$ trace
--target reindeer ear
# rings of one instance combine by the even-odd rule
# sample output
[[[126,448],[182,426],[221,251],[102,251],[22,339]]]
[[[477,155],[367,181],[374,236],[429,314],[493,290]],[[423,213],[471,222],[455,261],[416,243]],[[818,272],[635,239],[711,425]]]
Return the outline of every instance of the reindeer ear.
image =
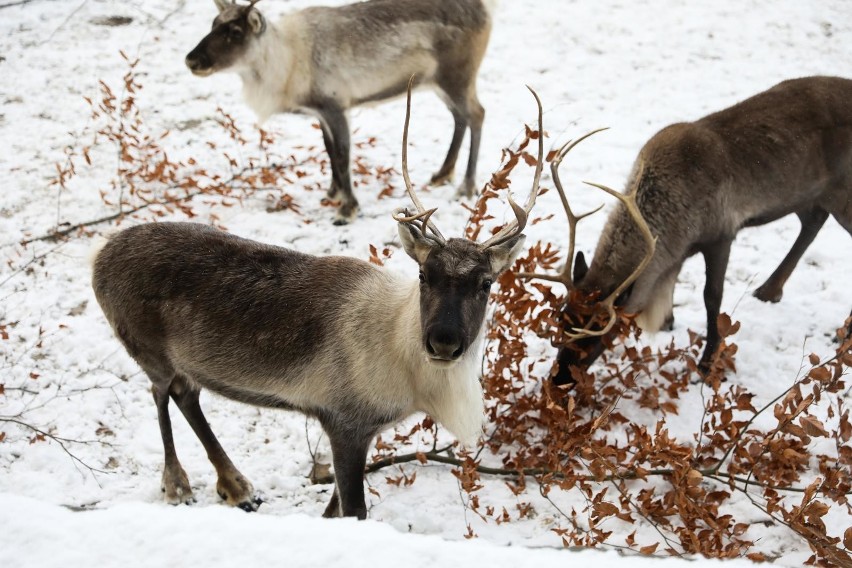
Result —
[[[255,35],[260,35],[266,30],[266,21],[262,14],[253,8],[249,10],[247,17],[247,22],[250,28]]]
[[[398,230],[402,243],[404,251],[421,266],[425,262],[429,254],[436,245],[434,241],[426,238],[414,225],[407,223],[399,222],[398,226]]]
[[[511,267],[515,260],[522,251],[525,241],[526,235],[520,234],[515,237],[503,243],[493,246],[488,249],[490,255],[492,270],[494,274],[499,274]]]
[[[228,0],[214,0],[214,3],[221,14],[226,8],[232,4],[232,2]]]
[[[580,282],[586,275],[588,271],[588,266],[585,260],[584,254],[581,252],[577,252],[575,259],[573,270],[573,282],[576,283]]]

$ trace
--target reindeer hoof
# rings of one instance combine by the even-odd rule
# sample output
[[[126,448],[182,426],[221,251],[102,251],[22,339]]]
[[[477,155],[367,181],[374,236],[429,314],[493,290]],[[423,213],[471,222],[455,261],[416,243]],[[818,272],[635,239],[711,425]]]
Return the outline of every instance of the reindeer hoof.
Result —
[[[262,498],[256,496],[249,501],[244,501],[236,505],[239,508],[247,512],[256,512],[260,506],[263,502]]]
[[[439,171],[432,176],[430,180],[430,185],[435,186],[443,185],[452,182],[454,176],[454,172],[443,172]]]
[[[335,198],[338,194],[340,190],[340,188],[338,184],[334,182],[332,182],[332,183],[329,187],[326,194],[329,199],[331,199]]]
[[[456,198],[462,198],[469,199],[473,198],[475,193],[475,189],[473,180],[465,179],[463,183],[457,188]]]
[[[252,484],[237,471],[221,475],[217,483],[216,490],[218,495],[229,505],[239,507],[245,510],[246,506],[250,507],[252,510],[256,510],[259,504],[252,505],[250,504],[257,501]]]
[[[338,210],[335,218],[332,225],[339,226],[346,225],[355,220],[358,210],[357,202],[353,204],[342,204]]]
[[[764,302],[776,303],[780,301],[783,295],[783,290],[775,287],[764,284],[756,289],[753,293],[753,296]]]
[[[179,465],[177,469],[169,470],[164,470],[162,478],[161,487],[166,502],[172,505],[189,504],[195,501],[194,496],[185,471]]]

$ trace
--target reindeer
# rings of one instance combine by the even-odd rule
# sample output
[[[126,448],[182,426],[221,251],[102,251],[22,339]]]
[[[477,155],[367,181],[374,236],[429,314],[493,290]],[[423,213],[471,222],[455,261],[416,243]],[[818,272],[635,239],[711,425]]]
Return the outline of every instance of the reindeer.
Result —
[[[470,151],[466,172],[457,194],[468,198],[473,195],[484,110],[477,97],[476,76],[488,42],[491,27],[490,0],[371,0],[334,8],[314,7],[291,13],[273,25],[255,8],[256,0],[245,6],[223,0],[214,0],[219,10],[211,31],[186,57],[186,64],[197,77],[227,70],[238,72],[243,82],[243,97],[262,122],[276,112],[306,113],[318,118],[333,174],[328,196],[341,198],[334,224],[346,224],[355,218],[359,205],[352,191],[350,175],[350,134],[345,111],[355,106],[380,101],[403,94],[410,76],[416,75],[418,84],[433,86],[453,116],[454,128],[450,146],[442,167],[430,178],[433,185],[451,181],[465,131],[470,128]]]
[[[642,148],[627,182],[626,196],[608,218],[589,268],[579,252],[572,272],[575,227],[580,218],[571,211],[561,185],[556,185],[569,218],[570,238],[569,259],[560,275],[546,277],[581,292],[597,294],[609,316],[608,323],[598,330],[592,317],[580,322],[568,334],[570,346],[559,351],[556,384],[571,383],[570,366],[589,366],[603,349],[601,339],[613,327],[616,304],[637,315],[637,322],[651,332],[673,324],[673,290],[684,260],[697,252],[704,256],[706,267],[704,298],[707,316],[707,337],[699,368],[707,370],[721,341],[717,325],[728,258],[733,240],[740,229],[764,224],[793,213],[801,220],[801,230],[788,254],[767,280],[753,292],[762,301],[779,302],[784,284],[830,214],[852,235],[852,80],[832,77],[810,77],[786,81],[731,107],[691,123],[676,123],[658,132]]]
[[[318,257],[233,236],[207,226],[189,223],[153,223],[129,228],[112,237],[94,257],[93,286],[98,301],[120,342],[150,378],[165,452],[162,486],[169,504],[192,500],[191,487],[175,453],[168,408],[172,398],[201,441],[218,475],[217,492],[228,503],[252,511],[259,505],[250,482],[236,469],[215,437],[198,404],[202,387],[247,404],[300,411],[317,419],[331,442],[336,487],[323,516],[366,516],[363,479],[369,445],[376,433],[419,410],[428,413],[466,444],[476,442],[484,417],[483,397],[478,375],[485,311],[491,285],[521,251],[525,237],[522,232],[536,200],[543,161],[543,137],[539,137],[539,164],[524,209],[509,199],[517,218],[480,245],[465,238],[445,238],[430,219],[436,209],[424,209],[408,176],[407,159],[410,89],[403,135],[402,174],[416,213],[398,208],[394,213],[403,247],[419,266],[419,281],[409,281],[363,261],[346,257]],[[533,91],[538,104],[539,132],[543,132],[541,104]]]

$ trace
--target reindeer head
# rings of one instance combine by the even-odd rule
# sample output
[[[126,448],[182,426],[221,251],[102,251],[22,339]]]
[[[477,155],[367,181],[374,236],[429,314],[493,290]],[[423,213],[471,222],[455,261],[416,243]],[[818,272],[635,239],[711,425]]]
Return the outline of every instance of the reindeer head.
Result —
[[[259,0],[253,0],[245,6],[224,0],[214,0],[220,14],[214,19],[211,30],[187,56],[185,60],[187,66],[195,75],[206,76],[233,67],[242,59],[254,40],[266,31],[266,20],[254,6]]]
[[[517,218],[484,243],[477,243],[465,238],[452,238],[447,240],[430,220],[435,209],[425,210],[415,192],[408,174],[407,161],[408,132],[411,101],[411,85],[410,81],[403,138],[402,171],[408,193],[416,208],[415,214],[403,208],[394,212],[403,246],[408,255],[418,263],[420,284],[420,316],[422,344],[427,357],[433,364],[448,366],[461,359],[479,335],[484,321],[491,285],[503,271],[509,268],[522,249],[525,238],[522,232],[537,195],[543,160],[542,110],[538,96],[533,92],[539,107],[539,154],[534,183],[524,209],[508,198]]]
[[[645,255],[629,275],[620,274],[616,275],[604,274],[599,270],[592,275],[582,253],[578,252],[574,263],[575,240],[577,224],[584,218],[597,212],[601,207],[579,215],[573,212],[560,180],[559,167],[563,159],[572,148],[590,136],[605,129],[598,129],[564,145],[557,151],[551,163],[551,174],[568,220],[569,232],[569,244],[566,263],[562,271],[555,275],[528,273],[518,274],[523,278],[538,278],[563,284],[569,292],[564,309],[564,318],[568,327],[564,332],[565,342],[558,355],[559,366],[554,381],[557,385],[574,383],[570,370],[570,366],[588,367],[604,350],[603,338],[609,334],[617,320],[615,307],[624,303],[631,292],[633,284],[654,256],[656,240],[641,213],[637,204],[635,190],[626,194],[619,193],[605,186],[589,182],[584,182],[609,194],[619,200],[624,209],[626,222],[630,220],[635,223],[644,242]],[[578,298],[589,309],[575,310],[571,301]],[[602,315],[606,321],[599,325]],[[623,277],[620,283],[613,278]]]

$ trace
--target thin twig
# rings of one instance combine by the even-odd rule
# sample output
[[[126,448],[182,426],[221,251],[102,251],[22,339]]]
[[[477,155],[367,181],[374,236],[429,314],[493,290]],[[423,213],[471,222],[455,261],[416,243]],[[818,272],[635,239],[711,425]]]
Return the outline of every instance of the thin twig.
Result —
[[[53,40],[54,36],[81,10],[88,2],[88,0],[84,0],[81,4],[71,12],[59,26],[53,30],[46,40],[40,42],[39,46],[43,46]]]
[[[0,244],[0,248],[16,245],[25,245],[39,241],[48,241],[57,239],[88,227],[110,222],[133,214],[155,205],[163,205],[158,201],[151,201],[125,211],[78,223],[56,231],[27,239],[14,243]],[[304,160],[289,165],[275,164],[268,166],[247,166],[243,168],[226,181],[220,186],[227,186],[237,180],[243,175],[254,170],[302,166],[308,161]],[[174,199],[173,202],[185,202],[190,201],[196,197],[209,193],[211,187],[208,186]],[[177,190],[181,188],[173,186],[165,189]],[[261,188],[254,191],[262,191]]]
[[[23,5],[34,1],[36,0],[17,0],[19,1],[15,1],[0,5],[0,9]]]
[[[555,479],[570,480],[577,482],[600,482],[623,481],[641,479],[648,477],[663,477],[676,474],[675,470],[667,468],[656,469],[643,471],[641,477],[631,470],[600,477],[593,475],[567,475],[563,472],[546,468],[524,468],[517,470],[478,465],[473,469],[482,474],[517,478],[522,476],[537,478],[549,476]],[[461,467],[466,463],[458,458],[442,455],[453,446],[448,446],[437,451],[421,452],[416,452],[384,458],[371,464],[365,468],[365,474],[369,474],[394,465],[419,461],[424,458],[428,461]],[[804,492],[805,488],[795,487],[777,487],[754,481],[750,481],[732,474],[716,471],[712,468],[696,469],[703,477],[711,479],[721,478],[749,484],[757,487],[768,488],[779,491],[795,492],[799,493]],[[315,479],[315,484],[329,484],[334,482],[334,474],[329,474]],[[848,491],[845,495],[852,495],[852,491]]]
[[[104,444],[104,442],[96,440],[75,440],[57,436],[44,431],[24,421],[14,418],[4,417],[0,417],[0,422],[17,424],[34,432],[37,434],[56,442],[61,448],[72,460],[88,469],[92,474],[96,473],[109,474],[109,472],[90,466],[70,451],[66,445],[71,443],[82,444]]]

